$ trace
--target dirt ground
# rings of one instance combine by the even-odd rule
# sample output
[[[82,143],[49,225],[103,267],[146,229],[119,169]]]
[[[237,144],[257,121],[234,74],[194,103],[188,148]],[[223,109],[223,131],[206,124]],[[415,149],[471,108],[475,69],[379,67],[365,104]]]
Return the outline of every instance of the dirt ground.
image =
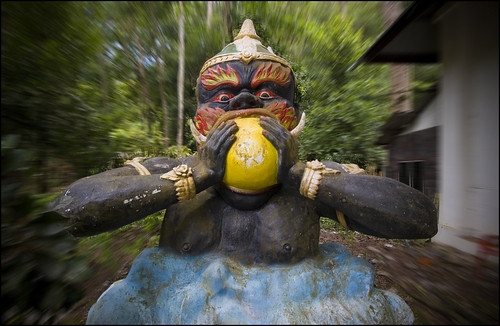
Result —
[[[474,256],[466,254],[453,248],[436,244],[431,242],[423,243],[413,241],[387,240],[355,233],[347,239],[334,231],[321,230],[320,243],[331,242],[339,242],[348,248],[352,254],[366,259],[374,265],[376,272],[375,288],[392,291],[406,301],[414,313],[416,325],[444,325],[499,324],[499,303],[498,264],[488,263],[480,266]],[[97,264],[93,265],[94,277],[85,284],[86,296],[60,319],[58,324],[85,324],[88,311],[98,298],[114,281],[125,278],[132,264],[133,256],[124,254],[114,257],[118,263],[114,269]],[[118,249],[123,241],[131,241],[137,234],[131,233],[111,245]]]
[[[375,288],[392,291],[403,298],[411,308],[415,316],[415,325],[445,325],[498,324],[499,318],[499,296],[498,275],[499,269],[497,263],[490,263],[480,264],[473,255],[468,254],[451,247],[430,242],[424,243],[414,241],[388,240],[354,233],[354,238],[347,241],[337,234],[331,231],[321,231],[320,242],[328,242],[332,241],[344,244],[353,255],[368,259],[375,267],[376,271]]]

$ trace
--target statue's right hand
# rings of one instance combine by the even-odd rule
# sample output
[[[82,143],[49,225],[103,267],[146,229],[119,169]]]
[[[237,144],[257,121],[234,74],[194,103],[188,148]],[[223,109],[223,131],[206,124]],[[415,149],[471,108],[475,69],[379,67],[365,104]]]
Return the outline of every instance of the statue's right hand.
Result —
[[[221,124],[215,129],[208,134],[206,142],[201,146],[199,154],[200,161],[199,162],[199,168],[205,169],[209,177],[213,184],[222,181],[224,174],[227,154],[232,145],[236,141],[236,137],[235,133],[239,130],[237,124],[232,120]]]

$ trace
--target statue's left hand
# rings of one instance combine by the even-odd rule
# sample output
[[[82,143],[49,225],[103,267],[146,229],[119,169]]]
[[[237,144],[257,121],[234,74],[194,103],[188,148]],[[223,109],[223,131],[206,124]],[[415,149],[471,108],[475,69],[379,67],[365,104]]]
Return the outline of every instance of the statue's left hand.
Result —
[[[268,117],[261,117],[260,124],[264,130],[263,131],[263,135],[271,142],[278,152],[278,182],[282,184],[285,180],[291,167],[298,161],[298,143],[295,137],[275,119]]]

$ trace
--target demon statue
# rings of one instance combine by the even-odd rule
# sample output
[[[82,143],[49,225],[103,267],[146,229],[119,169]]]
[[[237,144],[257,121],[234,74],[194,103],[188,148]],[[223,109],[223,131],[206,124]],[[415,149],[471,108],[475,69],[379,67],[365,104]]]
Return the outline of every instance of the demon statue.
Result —
[[[198,146],[198,153],[190,157],[175,159],[161,157],[128,161],[125,166],[76,181],[53,202],[52,209],[68,219],[68,229],[74,236],[88,236],[116,229],[160,210],[166,209],[158,247],[147,249],[139,255],[126,278],[113,284],[90,310],[87,323],[133,324],[206,323],[258,324],[323,323],[413,323],[413,314],[402,299],[392,293],[374,288],[375,271],[369,262],[351,255],[343,246],[334,243],[319,245],[320,217],[333,219],[350,229],[378,237],[407,239],[430,238],[437,233],[437,214],[433,202],[421,192],[390,178],[366,175],[354,165],[326,161],[299,162],[297,136],[305,125],[305,114],[294,104],[295,76],[289,63],[262,45],[251,20],[245,20],[235,40],[202,66],[196,86],[197,114],[191,122],[191,129]]]

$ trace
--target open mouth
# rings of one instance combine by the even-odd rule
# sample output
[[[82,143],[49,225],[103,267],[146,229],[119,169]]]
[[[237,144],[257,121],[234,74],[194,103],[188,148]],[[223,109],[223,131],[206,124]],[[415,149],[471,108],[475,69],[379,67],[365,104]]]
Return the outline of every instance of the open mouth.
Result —
[[[223,123],[227,121],[236,119],[237,118],[260,116],[266,116],[278,120],[277,116],[268,110],[263,108],[254,108],[250,109],[237,110],[229,111],[220,116],[213,126],[212,129],[216,128]]]

